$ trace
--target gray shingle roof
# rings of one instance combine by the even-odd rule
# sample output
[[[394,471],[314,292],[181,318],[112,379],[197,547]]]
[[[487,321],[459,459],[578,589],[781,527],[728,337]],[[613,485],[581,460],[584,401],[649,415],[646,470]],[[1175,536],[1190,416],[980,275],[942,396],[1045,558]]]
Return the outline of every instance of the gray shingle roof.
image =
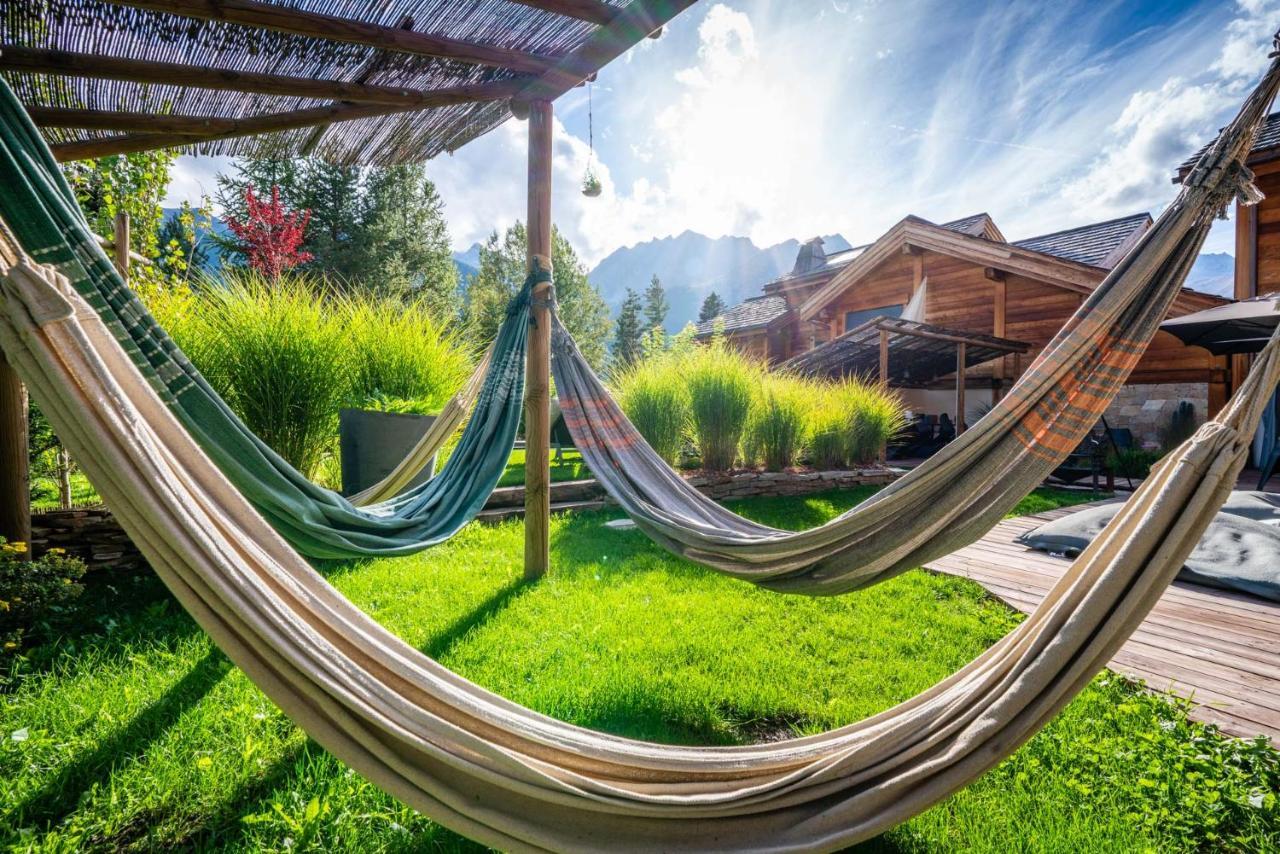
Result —
[[[989,215],[985,213],[979,213],[967,217],[942,224],[941,227],[951,230],[973,235],[980,235],[982,230],[981,226],[985,224],[985,221],[990,219]]]
[[[1150,214],[1143,213],[1017,241],[1013,245],[1072,261],[1108,269],[1118,261],[1120,255],[1153,223]]]
[[[774,320],[786,313],[788,309],[786,299],[780,296],[761,296],[749,299],[728,309],[716,318],[697,324],[697,335],[704,336],[712,334],[718,324],[723,324],[724,332],[743,331],[765,327]]]
[[[1260,128],[1251,150],[1254,153],[1265,150],[1280,147],[1280,112],[1269,114]],[[1180,176],[1193,167],[1206,150],[1212,145],[1212,141],[1202,147],[1193,155],[1181,164],[1178,171]]]

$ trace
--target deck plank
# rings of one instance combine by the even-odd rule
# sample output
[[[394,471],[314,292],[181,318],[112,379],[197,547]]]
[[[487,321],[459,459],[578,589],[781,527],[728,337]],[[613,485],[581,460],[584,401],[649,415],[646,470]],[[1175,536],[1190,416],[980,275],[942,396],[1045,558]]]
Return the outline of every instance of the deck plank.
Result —
[[[1149,688],[1191,700],[1191,717],[1217,726],[1228,735],[1246,738],[1262,735],[1280,745],[1280,618],[1280,605],[1230,592],[1178,582],[1170,586],[1146,620],[1110,661],[1112,671],[1144,681]],[[1030,614],[1069,566],[1071,561],[1026,549],[1015,541],[1019,535],[1045,522],[1081,510],[1084,505],[1003,521],[976,543],[928,564],[925,569],[972,579],[1014,609]]]

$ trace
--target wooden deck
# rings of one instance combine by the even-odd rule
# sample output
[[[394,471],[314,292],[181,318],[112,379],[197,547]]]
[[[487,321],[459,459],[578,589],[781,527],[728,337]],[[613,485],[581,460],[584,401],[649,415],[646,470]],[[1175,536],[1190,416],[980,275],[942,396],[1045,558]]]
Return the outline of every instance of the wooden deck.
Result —
[[[1109,663],[1112,671],[1144,680],[1149,687],[1193,700],[1192,718],[1218,725],[1225,733],[1247,738],[1262,734],[1280,746],[1280,605],[1209,588],[1175,582],[1164,595],[1144,623]],[[1079,507],[1003,521],[976,543],[928,565],[927,569],[972,579],[1011,606],[1025,613],[1034,609],[1071,562],[1021,547],[1014,538],[1044,521],[1071,513]]]

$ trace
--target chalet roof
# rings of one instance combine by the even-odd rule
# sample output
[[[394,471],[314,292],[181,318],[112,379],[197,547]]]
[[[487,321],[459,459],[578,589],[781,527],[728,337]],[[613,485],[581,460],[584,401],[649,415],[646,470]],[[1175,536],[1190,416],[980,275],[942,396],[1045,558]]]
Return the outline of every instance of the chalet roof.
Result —
[[[788,309],[786,298],[779,296],[757,296],[730,308],[712,320],[702,322],[697,325],[697,337],[709,337],[722,323],[724,332],[741,332],[765,327],[786,313]]]
[[[61,160],[170,147],[192,153],[289,157],[311,153],[337,164],[383,164],[422,160],[457,148],[509,119],[514,105],[557,98],[666,23],[695,0],[417,0],[235,0],[6,0],[0,20],[0,72],[16,92]]]
[[[989,214],[983,212],[942,224],[941,227],[976,237],[980,237],[1006,243],[1004,236],[995,225],[994,221]]]
[[[1146,212],[1012,242],[1013,245],[1072,261],[1106,269],[1112,268],[1137,240],[1153,223],[1151,216]]]
[[[835,377],[854,376],[874,378],[879,374],[881,333],[888,338],[888,380],[899,387],[924,387],[943,377],[956,373],[958,344],[965,343],[965,367],[969,368],[1009,354],[1028,352],[1030,345],[1014,340],[942,327],[898,318],[876,317],[835,338],[787,361],[784,366],[810,375]]]
[[[1269,114],[1259,129],[1250,153],[1251,157],[1265,153],[1280,154],[1280,111]],[[1216,140],[1215,138],[1197,151],[1180,165],[1174,179],[1175,183],[1179,182]]]

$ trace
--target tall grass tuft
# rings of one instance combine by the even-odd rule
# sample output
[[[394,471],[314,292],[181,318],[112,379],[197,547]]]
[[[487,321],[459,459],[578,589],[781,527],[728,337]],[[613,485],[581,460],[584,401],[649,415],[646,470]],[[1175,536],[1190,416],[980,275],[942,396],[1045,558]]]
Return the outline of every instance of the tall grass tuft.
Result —
[[[684,361],[684,373],[691,401],[692,429],[701,455],[703,468],[714,471],[731,469],[738,456],[739,447],[751,408],[754,391],[761,379],[763,368],[722,341],[714,341],[706,346],[694,348]]]
[[[146,300],[156,317],[228,405],[258,437],[306,476],[313,477],[336,448],[338,410],[345,406],[367,406],[374,397],[413,401],[415,412],[438,408],[463,382],[469,369],[468,356],[453,335],[442,330],[423,306],[368,294],[339,295],[319,280],[291,274],[271,282],[248,270],[227,270],[215,281],[205,282],[198,290],[172,289],[149,293]]]
[[[690,396],[682,374],[683,356],[667,353],[656,353],[634,363],[613,377],[613,384],[620,405],[640,433],[659,455],[671,465],[678,464],[680,452],[690,428],[691,412]]]
[[[746,426],[744,440],[744,456],[754,463],[762,463],[767,470],[779,471],[795,465],[808,440],[815,394],[815,383],[798,376],[783,373],[768,375],[762,378]]]
[[[387,299],[372,299],[358,295],[343,297],[335,308],[346,328],[350,347],[357,356],[353,370],[351,405],[377,409],[376,401],[389,400],[409,402],[398,409],[426,414],[439,412],[447,400],[468,378],[472,365],[467,349],[457,334],[439,324],[424,301],[403,302]]]
[[[814,466],[820,468],[836,468],[872,462],[877,458],[885,444],[901,430],[905,423],[905,407],[897,395],[874,384],[851,378],[830,383],[820,383],[817,387],[810,423],[810,450]]]

